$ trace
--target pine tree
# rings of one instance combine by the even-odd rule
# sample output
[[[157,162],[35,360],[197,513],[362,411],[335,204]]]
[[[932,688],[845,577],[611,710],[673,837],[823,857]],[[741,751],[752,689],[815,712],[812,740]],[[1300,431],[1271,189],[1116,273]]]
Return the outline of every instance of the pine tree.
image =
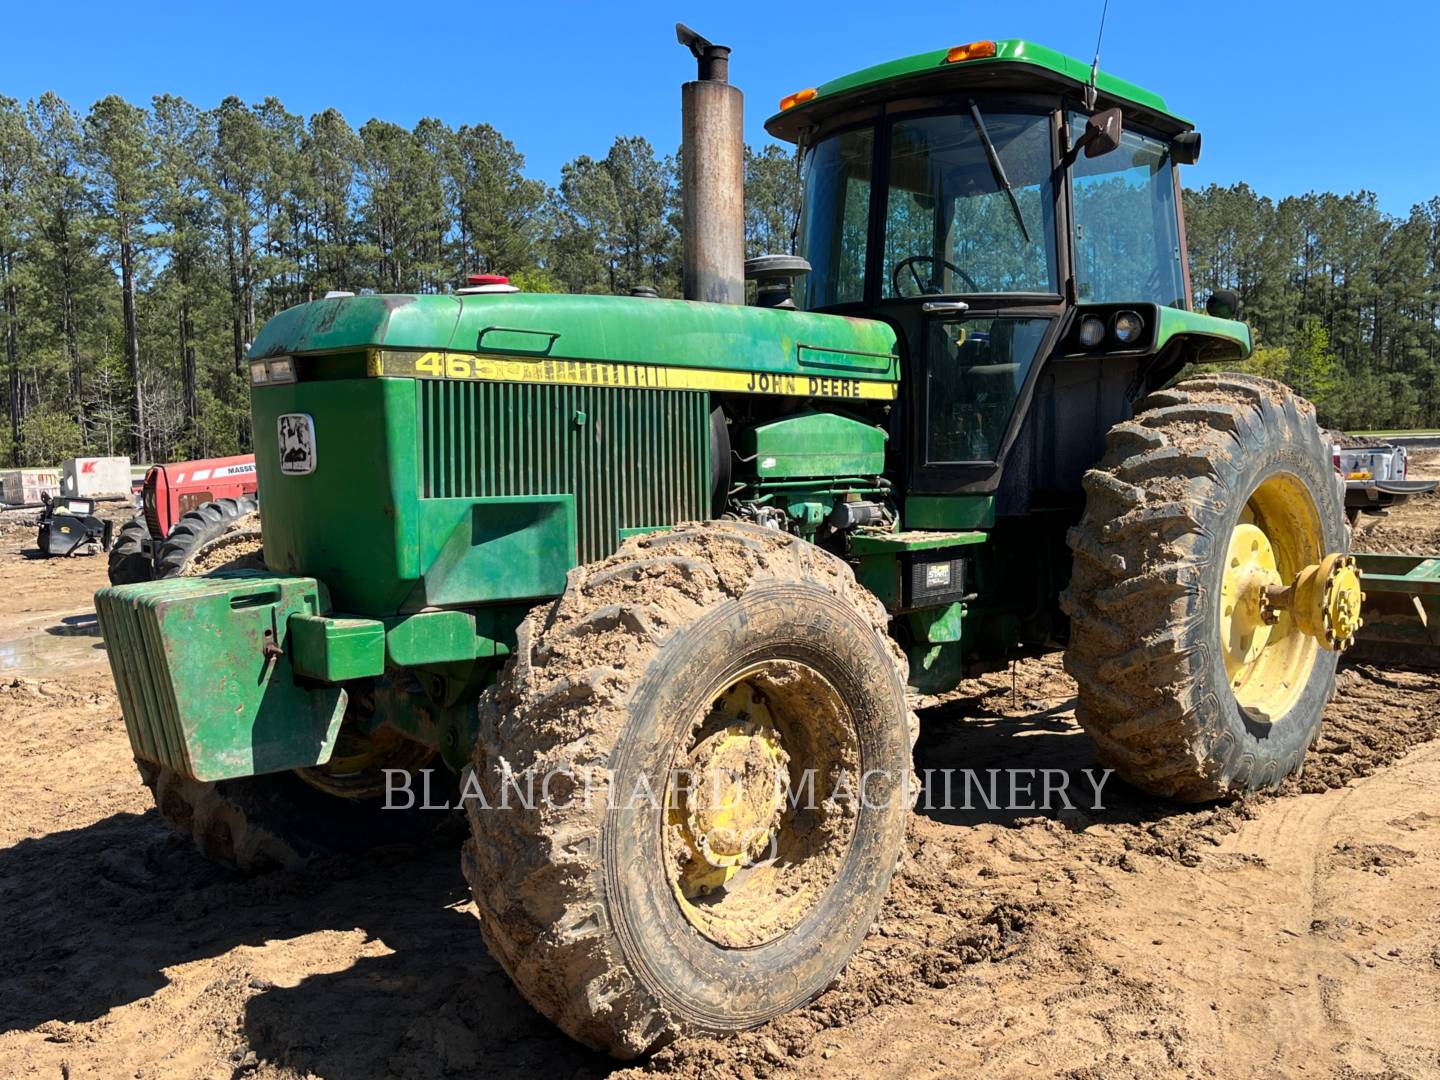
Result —
[[[146,212],[154,190],[154,157],[144,111],[112,95],[96,103],[85,122],[86,147],[92,174],[92,195],[97,226],[120,276],[123,355],[131,386],[129,417],[131,455],[141,461],[148,458],[148,437],[142,379],[136,284],[145,243]],[[81,382],[76,378],[77,398],[82,392]]]

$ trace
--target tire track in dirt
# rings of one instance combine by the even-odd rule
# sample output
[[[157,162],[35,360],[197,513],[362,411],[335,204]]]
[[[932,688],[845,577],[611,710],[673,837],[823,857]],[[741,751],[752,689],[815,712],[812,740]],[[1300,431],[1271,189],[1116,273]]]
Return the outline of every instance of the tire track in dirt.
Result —
[[[910,822],[907,858],[871,934],[838,983],[804,1010],[737,1038],[684,1040],[633,1070],[679,1076],[1049,1074],[1077,1076],[1331,1074],[1440,1075],[1440,1037],[1429,1020],[1440,1010],[1440,811],[1433,800],[1440,772],[1440,734],[1440,677],[1357,665],[1346,670],[1305,774],[1282,795],[1221,807],[1175,808],[1110,783],[1104,809],[1025,814],[935,805]],[[100,652],[54,678],[0,680],[0,793],[7,808],[0,859],[0,1075],[279,1077],[609,1075],[616,1066],[571,1044],[528,1008],[484,951],[452,849],[398,850],[295,874],[235,879],[202,862],[158,823],[135,774]],[[968,683],[959,694],[924,702],[919,768],[1063,768],[1075,804],[1090,792],[1081,770],[1097,766],[1091,745],[1072,720],[1073,686],[1052,657]],[[99,560],[37,565],[0,551],[0,637],[37,631],[73,647],[57,615],[104,578]]]
[[[1306,846],[1326,832],[1349,793],[1315,797],[1369,777],[1440,733],[1440,678],[1364,667],[1345,670],[1305,774],[1278,794],[1220,806],[1178,809],[1115,783],[1104,811],[1031,816],[962,811],[918,816],[908,838],[909,854],[878,923],[835,987],[807,1008],[740,1037],[685,1040],[657,1055],[643,1070],[691,1078],[726,1073],[765,1076],[843,1065],[853,1075],[979,1069],[1001,1075],[1047,1070],[1081,1076],[1227,1070],[1226,1059],[1202,1048],[1222,1045],[1244,1017],[1239,1010],[1221,1028],[1218,1008],[1197,1010],[1189,1000],[1197,988],[1246,980],[1272,942],[1247,945],[1242,924],[1216,911],[1211,923],[1184,926],[1186,947],[1225,958],[1220,964],[1187,977],[1167,972],[1161,978],[1109,959],[1128,931],[1096,918],[1124,896],[1125,912],[1156,899],[1154,927],[1183,918],[1193,891],[1236,891],[1240,912],[1306,935],[1316,909],[1317,877],[1328,869],[1329,850]],[[1053,659],[1025,662],[1015,673],[992,676],[964,688],[971,697],[938,702],[923,710],[917,768],[1052,767],[1070,772],[1068,793],[1077,804],[1089,790],[1078,775],[1097,764],[1067,705],[1073,690]],[[1324,1021],[1328,984],[1313,980],[1288,1021],[1311,1030]],[[869,1069],[860,1067],[850,1045],[857,1033],[878,1058]],[[936,1058],[937,1028],[952,1057]]]

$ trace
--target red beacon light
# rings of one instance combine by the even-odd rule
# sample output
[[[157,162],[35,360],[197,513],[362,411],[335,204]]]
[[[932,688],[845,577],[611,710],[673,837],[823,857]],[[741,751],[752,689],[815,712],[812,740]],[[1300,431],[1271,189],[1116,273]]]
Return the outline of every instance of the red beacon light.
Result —
[[[510,283],[508,276],[496,274],[469,274],[466,279],[466,285],[456,290],[458,295],[465,295],[507,293],[515,293],[520,290]]]

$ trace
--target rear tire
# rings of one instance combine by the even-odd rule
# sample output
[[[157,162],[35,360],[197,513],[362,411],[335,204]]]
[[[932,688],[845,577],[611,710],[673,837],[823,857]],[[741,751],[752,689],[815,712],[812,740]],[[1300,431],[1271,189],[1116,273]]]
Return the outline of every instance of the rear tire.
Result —
[[[191,572],[191,565],[202,550],[234,530],[246,518],[259,512],[257,501],[251,495],[238,498],[226,498],[203,504],[185,513],[160,545],[155,561],[156,577],[165,578],[185,575]]]
[[[152,535],[143,514],[137,514],[120,529],[113,540],[108,559],[108,575],[111,585],[130,584],[154,580],[154,567],[152,559]]]
[[[787,534],[738,522],[709,522],[630,539],[609,560],[572,570],[561,598],[532,611],[520,628],[515,656],[481,704],[481,736],[472,768],[486,807],[462,784],[472,835],[463,859],[488,948],[531,1003],[577,1041],[619,1057],[635,1057],[690,1031],[726,1032],[751,1027],[804,1004],[827,987],[857,948],[878,911],[902,848],[909,807],[914,719],[905,702],[905,662],[887,634],[885,612],[839,560]],[[718,824],[703,799],[671,803],[677,770],[699,779],[716,767],[742,790],[734,805],[749,824]],[[817,765],[815,799],[801,797],[801,809],[767,801],[771,783]],[[848,817],[822,792],[862,762],[872,786]],[[500,804],[507,787],[534,778],[536,798]],[[577,774],[597,781],[589,799]]]
[[[1306,751],[1318,737],[1324,708],[1332,696],[1338,654],[1316,646],[1312,663],[1284,620],[1258,647],[1255,663],[1270,663],[1268,649],[1279,648],[1280,676],[1249,682],[1251,667],[1227,668],[1253,639],[1227,640],[1221,632],[1227,553],[1238,528],[1259,528],[1276,539],[1284,580],[1304,566],[1348,547],[1344,510],[1329,447],[1316,422],[1313,406],[1278,383],[1238,373],[1193,378],[1136,403],[1135,418],[1110,429],[1105,458],[1083,478],[1088,500],[1082,522],[1068,535],[1075,562],[1062,605],[1071,618],[1071,637],[1064,664],[1079,686],[1077,718],[1094,740],[1101,759],[1128,782],[1150,793],[1191,803],[1274,788],[1301,769]],[[1274,508],[1296,508],[1292,518]]]

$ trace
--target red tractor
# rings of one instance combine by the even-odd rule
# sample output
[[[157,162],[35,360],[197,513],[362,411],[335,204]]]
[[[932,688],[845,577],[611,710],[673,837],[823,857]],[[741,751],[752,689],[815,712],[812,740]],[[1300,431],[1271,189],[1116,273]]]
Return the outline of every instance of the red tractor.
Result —
[[[147,471],[141,490],[141,509],[116,535],[109,555],[109,577],[112,584],[125,584],[181,575],[202,552],[239,529],[249,530],[246,520],[258,512],[256,468],[254,454],[154,465]]]

